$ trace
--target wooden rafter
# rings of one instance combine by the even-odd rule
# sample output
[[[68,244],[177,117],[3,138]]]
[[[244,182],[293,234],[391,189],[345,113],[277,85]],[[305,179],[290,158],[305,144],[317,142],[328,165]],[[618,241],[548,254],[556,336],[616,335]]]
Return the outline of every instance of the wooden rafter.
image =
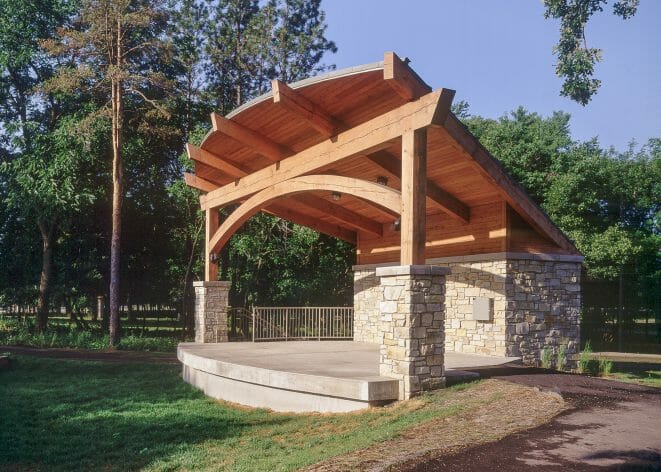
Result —
[[[194,161],[209,166],[222,172],[234,178],[238,178],[243,177],[249,173],[238,166],[232,164],[226,160],[219,156],[189,143],[185,145],[189,158]]]
[[[452,195],[430,180],[426,180],[427,188],[427,199],[434,203],[444,210],[448,215],[465,223],[469,222],[470,214],[470,207]],[[385,151],[380,151],[366,156],[367,159],[384,171],[400,180],[401,178],[401,165],[398,159]]]
[[[223,223],[211,239],[209,246],[211,251],[220,250],[229,240],[236,230],[252,216],[279,198],[298,193],[322,190],[349,194],[375,203],[395,212],[401,212],[401,193],[397,190],[374,183],[354,178],[337,176],[321,175],[306,175],[275,184],[255,194],[240,205]]]
[[[409,101],[414,100],[430,92],[431,88],[409,67],[407,63],[402,60],[393,52],[386,52],[384,56],[384,80],[403,98]]]
[[[218,132],[224,134],[241,143],[251,148],[273,162],[277,162],[291,155],[292,151],[285,146],[278,144],[259,133],[253,130],[233,121],[215,113],[211,113],[211,119],[214,132]]]
[[[578,253],[577,249],[569,239],[554,225],[550,219],[532,200],[526,193],[503,169],[496,159],[487,151],[454,114],[450,113],[444,123],[442,128],[447,136],[458,145],[458,149],[470,158],[478,172],[489,181],[493,183],[505,200],[532,226],[539,232],[547,235],[560,247],[574,254]]]
[[[291,198],[304,206],[317,210],[334,218],[355,229],[363,231],[378,236],[382,236],[383,232],[383,225],[380,223],[341,206],[333,203],[323,198],[318,197],[314,195],[307,194],[303,195],[297,195]]]
[[[307,122],[313,128],[326,138],[333,136],[339,132],[342,127],[341,123],[330,115],[320,107],[309,100],[304,96],[291,88],[286,84],[278,80],[273,80],[271,83],[273,99],[274,103],[278,104],[291,113]]]
[[[209,193],[202,203],[203,208],[221,206],[244,198],[268,187],[311,172],[359,153],[369,153],[377,148],[382,148],[384,143],[398,139],[404,131],[423,128],[433,124],[434,117],[438,115],[438,106],[449,106],[445,95],[454,92],[441,89],[425,96],[340,133],[334,138],[323,141],[277,163],[266,167]]]
[[[218,188],[219,186],[207,180],[190,173],[185,172],[184,175],[185,183],[189,186],[197,189],[204,192],[210,192]]]
[[[303,226],[308,227],[314,230],[337,238],[343,240],[352,244],[356,244],[357,240],[357,236],[355,231],[350,230],[338,225],[334,225],[325,221],[315,218],[309,216],[291,209],[281,204],[273,203],[262,211]]]

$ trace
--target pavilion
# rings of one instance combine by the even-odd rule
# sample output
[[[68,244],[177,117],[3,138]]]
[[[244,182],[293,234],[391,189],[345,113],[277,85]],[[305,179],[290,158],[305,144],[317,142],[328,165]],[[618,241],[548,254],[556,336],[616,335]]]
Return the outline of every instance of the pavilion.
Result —
[[[195,166],[195,174],[185,174],[187,184],[203,192],[199,200],[206,217],[205,281],[196,283],[196,343],[226,342],[227,282],[217,281],[217,253],[248,218],[262,211],[350,242],[356,246],[353,341],[378,348],[378,376],[398,381],[397,398],[405,399],[445,383],[444,356],[449,352],[505,358],[518,357],[528,364],[538,364],[545,349],[565,352],[569,367],[578,353],[581,263],[583,259],[573,244],[485,149],[451,111],[454,90],[433,90],[395,53],[386,53],[382,62],[336,71],[291,84],[273,81],[271,91],[243,105],[224,117],[212,113],[212,128],[199,147],[189,144],[186,149]],[[186,379],[199,385],[204,363],[198,359],[197,367],[184,366]],[[219,208],[231,206],[235,208],[223,222],[219,221]]]

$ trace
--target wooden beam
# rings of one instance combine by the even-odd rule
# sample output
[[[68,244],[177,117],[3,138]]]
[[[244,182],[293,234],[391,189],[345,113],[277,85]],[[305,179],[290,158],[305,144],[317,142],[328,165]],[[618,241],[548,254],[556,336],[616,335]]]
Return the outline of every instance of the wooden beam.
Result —
[[[277,162],[291,155],[292,151],[257,132],[240,124],[215,113],[211,113],[211,119],[214,132],[218,132],[224,134],[241,143],[251,148],[268,159],[273,162]]]
[[[219,186],[209,181],[199,177],[193,174],[185,172],[184,175],[185,183],[189,186],[197,189],[204,192],[210,192],[220,187]]]
[[[205,281],[213,281],[217,280],[218,274],[218,262],[211,260],[213,250],[210,245],[210,241],[212,237],[218,229],[219,225],[219,213],[218,209],[207,209],[205,212]]]
[[[424,128],[415,130],[406,131],[402,136],[402,176],[401,183],[402,187],[401,196],[402,205],[400,242],[401,250],[400,261],[401,265],[425,264],[426,223],[426,206],[425,202],[426,188],[427,130]]]
[[[307,175],[281,182],[265,189],[246,200],[226,219],[213,236],[209,244],[212,251],[218,251],[228,242],[231,237],[250,217],[263,209],[279,198],[298,193],[323,190],[349,194],[377,204],[394,212],[401,212],[401,195],[399,191],[376,183],[348,177],[325,175]]]
[[[342,127],[341,123],[330,115],[324,110],[296,91],[292,89],[286,84],[278,80],[273,80],[271,83],[273,99],[274,103],[278,104],[291,113],[307,122],[313,128],[326,138],[336,135]]]
[[[384,80],[403,98],[409,101],[414,100],[430,92],[431,88],[402,60],[393,52],[386,52],[384,56]]]
[[[305,194],[292,197],[293,200],[307,207],[312,208],[339,220],[353,228],[378,236],[383,236],[383,226],[382,224],[327,200],[311,194]]]
[[[248,172],[241,168],[230,163],[219,156],[208,151],[202,149],[187,142],[186,146],[186,150],[190,159],[194,161],[211,167],[221,171],[226,174],[234,178],[239,178],[248,174]]]
[[[369,153],[375,149],[382,148],[384,143],[398,139],[404,131],[422,128],[430,125],[445,92],[442,89],[431,93],[413,102],[408,103],[346,131],[340,133],[335,137],[319,143],[277,163],[264,168],[208,194],[203,204],[203,208],[221,206],[244,198],[272,185],[303,175],[360,153]]]
[[[465,223],[469,222],[470,216],[470,207],[461,201],[432,181],[427,179],[427,200],[437,205],[450,216]],[[389,174],[401,180],[401,165],[396,157],[385,151],[380,151],[366,156],[366,158]]]
[[[540,233],[547,236],[560,247],[573,254],[579,254],[578,250],[562,231],[558,229],[550,219],[528,195],[522,187],[510,177],[497,160],[487,151],[454,114],[450,113],[443,124],[442,129],[447,136],[458,145],[459,149],[469,157],[475,168],[486,180],[492,182],[504,199],[532,226]]]
[[[356,232],[350,230],[338,225],[334,225],[325,221],[316,219],[304,214],[291,209],[281,204],[272,204],[262,211],[303,226],[310,228],[314,230],[337,238],[343,240],[352,244],[356,244],[357,240]]]

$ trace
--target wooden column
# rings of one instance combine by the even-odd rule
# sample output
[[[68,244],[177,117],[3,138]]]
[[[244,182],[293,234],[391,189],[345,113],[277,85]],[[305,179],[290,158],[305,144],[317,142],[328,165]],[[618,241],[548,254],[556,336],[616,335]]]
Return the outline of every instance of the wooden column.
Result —
[[[402,189],[401,196],[402,203],[401,216],[401,265],[413,265],[424,264],[425,260],[426,225],[426,188],[427,132],[425,128],[405,132],[402,136],[402,160],[401,185]]]
[[[219,227],[219,213],[218,208],[209,208],[205,210],[205,281],[216,281],[218,277],[218,263],[216,259],[215,263],[211,261],[211,253],[212,249],[210,246],[210,242],[213,236]]]

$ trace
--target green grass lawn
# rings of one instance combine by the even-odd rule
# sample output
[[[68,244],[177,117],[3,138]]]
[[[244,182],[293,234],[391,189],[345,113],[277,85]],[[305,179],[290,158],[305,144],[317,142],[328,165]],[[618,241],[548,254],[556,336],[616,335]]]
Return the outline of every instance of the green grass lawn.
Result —
[[[661,366],[653,366],[645,365],[638,368],[634,367],[622,368],[618,368],[616,363],[615,370],[609,374],[605,376],[606,378],[639,384],[652,387],[661,388]]]
[[[264,410],[244,409],[213,401],[181,380],[179,365],[70,361],[18,356],[13,369],[0,372],[0,470],[191,470],[291,470],[392,437],[408,427],[434,418],[456,414],[463,409],[459,406],[446,406],[445,402],[462,394],[459,390],[472,388],[471,384],[452,388],[392,407],[370,410],[356,414],[314,415],[277,414]]]

